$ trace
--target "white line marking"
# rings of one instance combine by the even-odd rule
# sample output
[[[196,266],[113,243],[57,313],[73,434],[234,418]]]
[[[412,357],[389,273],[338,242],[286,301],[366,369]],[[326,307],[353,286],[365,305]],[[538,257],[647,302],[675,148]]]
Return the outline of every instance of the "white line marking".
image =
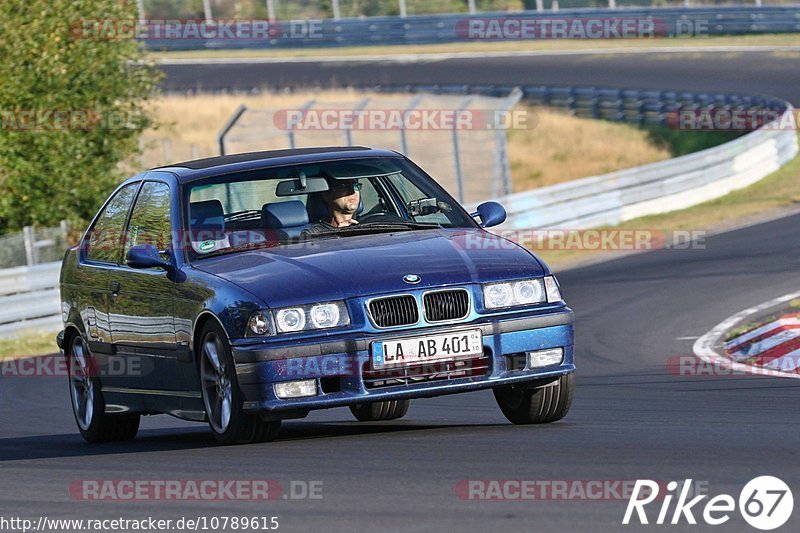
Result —
[[[694,340],[700,338],[697,336],[684,336],[680,337],[676,337],[676,340]]]
[[[716,364],[737,371],[760,375],[800,379],[800,374],[790,374],[763,368],[757,368],[734,361],[717,353],[715,347],[726,332],[745,321],[753,315],[800,297],[800,291],[785,295],[741,311],[727,318],[698,339],[693,346],[693,352],[700,359],[711,364]]]
[[[187,65],[301,63],[374,62],[407,63],[434,62],[455,59],[475,59],[490,58],[593,55],[645,54],[660,53],[674,54],[711,52],[716,53],[745,52],[800,52],[800,46],[728,46],[686,47],[666,47],[569,50],[543,50],[429,53],[359,55],[345,56],[276,57],[185,58],[154,58],[157,63],[164,65]]]

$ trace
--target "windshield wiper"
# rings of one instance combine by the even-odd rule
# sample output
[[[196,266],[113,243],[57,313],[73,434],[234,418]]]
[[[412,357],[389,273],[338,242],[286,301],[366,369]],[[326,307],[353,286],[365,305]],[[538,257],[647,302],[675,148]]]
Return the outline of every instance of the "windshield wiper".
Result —
[[[203,258],[219,256],[237,252],[244,251],[276,247],[284,243],[277,241],[267,240],[263,241],[246,243],[238,246],[222,248],[203,254],[198,254],[198,259],[203,259]]]
[[[429,223],[403,222],[391,223],[367,223],[348,226],[309,234],[311,238],[322,236],[342,236],[356,234],[362,234],[392,232],[397,231],[409,231],[427,229],[439,229],[441,225]]]
[[[227,222],[238,220],[260,218],[261,216],[261,211],[257,210],[246,210],[232,213],[225,215],[224,219]]]

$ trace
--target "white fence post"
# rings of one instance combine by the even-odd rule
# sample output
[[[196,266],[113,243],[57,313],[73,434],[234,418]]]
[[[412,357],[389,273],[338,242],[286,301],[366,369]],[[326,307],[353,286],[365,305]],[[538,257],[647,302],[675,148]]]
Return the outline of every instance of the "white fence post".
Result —
[[[146,18],[144,4],[144,0],[136,0],[137,9],[138,13],[138,19],[140,24],[144,25],[146,22]]]
[[[406,0],[399,0],[399,5],[400,17],[404,18],[407,17],[407,9]]]
[[[35,244],[35,234],[33,226],[25,226],[23,229],[23,235],[26,258],[26,264],[31,267],[37,263],[37,252]]]
[[[213,22],[213,15],[210,0],[203,0],[204,14],[205,21],[209,24]]]

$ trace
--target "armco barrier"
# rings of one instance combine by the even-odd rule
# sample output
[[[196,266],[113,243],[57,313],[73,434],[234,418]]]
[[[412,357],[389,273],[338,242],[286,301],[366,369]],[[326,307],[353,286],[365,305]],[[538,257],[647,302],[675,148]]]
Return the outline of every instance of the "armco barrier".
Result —
[[[471,41],[464,33],[468,19],[490,20],[559,19],[653,19],[657,36],[706,35],[732,35],[756,33],[783,33],[800,31],[800,5],[762,6],[739,6],[659,8],[637,7],[610,9],[564,9],[556,11],[528,11],[517,13],[479,13],[473,16],[467,14],[427,15],[400,17],[372,17],[316,21],[316,27],[292,29],[292,21],[281,22],[268,34],[273,38],[251,39],[203,39],[194,34],[189,38],[147,39],[144,45],[153,50],[332,47],[342,46],[413,45]],[[165,35],[168,28],[161,24],[157,35]],[[151,34],[156,35],[154,27]]]
[[[26,329],[49,329],[56,330],[61,325],[59,284],[60,261],[28,267],[19,267],[0,270],[0,336],[5,336]]]

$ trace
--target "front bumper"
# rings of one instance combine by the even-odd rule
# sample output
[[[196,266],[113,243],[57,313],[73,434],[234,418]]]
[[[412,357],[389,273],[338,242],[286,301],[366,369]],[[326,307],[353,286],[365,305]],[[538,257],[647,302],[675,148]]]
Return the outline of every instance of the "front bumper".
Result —
[[[306,411],[374,401],[419,398],[471,391],[518,383],[543,384],[561,375],[576,371],[573,356],[573,312],[566,308],[558,312],[505,319],[489,317],[463,324],[427,328],[413,331],[413,336],[480,328],[483,335],[484,355],[481,363],[468,362],[477,374],[441,370],[435,379],[388,380],[386,385],[375,386],[371,366],[370,344],[374,341],[411,335],[409,331],[395,331],[376,334],[352,333],[349,337],[320,342],[265,347],[264,345],[234,346],[233,353],[240,388],[245,398],[244,407],[246,411],[272,412],[277,416],[302,416]],[[530,370],[518,369],[516,362],[525,352],[560,347],[565,350],[562,364]],[[318,392],[316,396],[282,400],[275,395],[273,383],[305,379],[316,379]]]

